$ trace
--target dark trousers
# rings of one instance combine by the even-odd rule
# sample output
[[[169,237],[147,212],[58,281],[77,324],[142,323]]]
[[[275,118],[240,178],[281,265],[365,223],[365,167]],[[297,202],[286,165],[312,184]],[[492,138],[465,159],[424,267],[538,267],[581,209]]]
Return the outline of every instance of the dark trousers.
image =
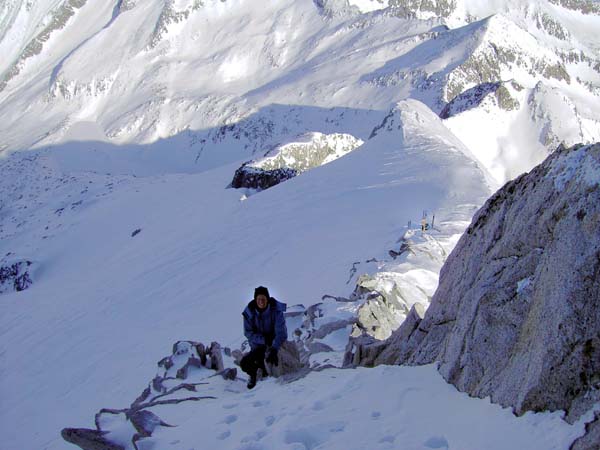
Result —
[[[267,375],[264,358],[265,358],[266,347],[258,347],[252,350],[241,359],[240,364],[241,369],[252,377],[256,377],[258,368],[262,369],[263,376]]]

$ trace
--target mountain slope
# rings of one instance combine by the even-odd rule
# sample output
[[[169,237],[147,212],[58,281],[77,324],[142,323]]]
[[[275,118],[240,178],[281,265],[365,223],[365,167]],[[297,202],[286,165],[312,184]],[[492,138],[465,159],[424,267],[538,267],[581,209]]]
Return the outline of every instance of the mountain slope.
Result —
[[[578,1],[559,6],[543,1],[509,1],[487,8],[476,2],[434,2],[437,6],[422,16],[426,3],[390,2],[391,7],[362,15],[357,7],[350,8],[342,2],[266,2],[259,11],[248,1],[107,2],[100,9],[88,2],[13,2],[4,10],[3,47],[19,41],[18,53],[10,53],[3,71],[4,87],[0,93],[0,117],[7,127],[0,149],[6,151],[63,144],[79,137],[77,131],[82,123],[95,122],[94,138],[114,144],[153,144],[152,149],[178,153],[178,171],[202,171],[268,150],[273,144],[284,143],[308,132],[345,133],[364,139],[338,112],[316,118],[304,107],[345,108],[364,111],[369,130],[399,100],[416,97],[437,112],[462,93],[483,83],[515,81],[526,90],[512,99],[524,109],[527,95],[541,82],[566,100],[562,102],[535,101],[535,112],[515,111],[503,128],[485,140],[460,125],[451,125],[454,131],[495,175],[499,183],[534,165],[560,142],[572,143],[572,133],[541,117],[555,116],[585,131],[577,135],[587,142],[598,139],[598,100],[600,81],[600,43],[592,30],[600,26],[600,17],[594,7]],[[527,147],[526,164],[515,166],[507,155],[520,147]],[[32,56],[27,48],[35,41],[36,30],[51,28]],[[366,11],[388,3],[362,1],[357,4]],[[491,122],[504,112],[493,108]],[[267,110],[279,104],[279,112],[273,116]],[[487,121],[490,110],[476,113]],[[174,140],[166,149],[160,144],[166,139]],[[245,122],[251,129],[237,127]]]
[[[106,176],[74,171],[79,158],[85,158],[86,150],[66,155],[52,152],[15,153],[6,160],[23,168],[18,174],[4,163],[3,193],[14,187],[14,175],[27,182],[23,192],[32,192],[14,204],[2,223],[24,223],[1,240],[0,254],[19,253],[34,259],[38,266],[33,286],[25,292],[2,295],[2,348],[5,385],[12,388],[2,396],[11,417],[2,416],[2,426],[35,423],[38,437],[8,432],[7,448],[57,448],[61,445],[55,432],[66,425],[76,426],[101,407],[119,404],[124,394],[138,391],[140,377],[148,379],[165,345],[185,337],[233,345],[242,341],[240,313],[254,285],[267,284],[275,296],[291,304],[313,304],[325,294],[346,295],[353,262],[373,258],[384,260],[411,218],[416,223],[423,209],[435,211],[440,220],[463,224],[489,193],[484,172],[466,154],[463,147],[425,105],[412,101],[403,103],[387,117],[372,139],[346,156],[242,201],[237,191],[225,189],[238,165],[234,164],[198,175]],[[29,208],[37,192],[46,196],[40,206]]]

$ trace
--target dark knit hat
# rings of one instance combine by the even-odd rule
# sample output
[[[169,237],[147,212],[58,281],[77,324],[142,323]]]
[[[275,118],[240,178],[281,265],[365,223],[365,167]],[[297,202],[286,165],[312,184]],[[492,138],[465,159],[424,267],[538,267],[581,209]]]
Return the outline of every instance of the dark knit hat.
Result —
[[[269,292],[267,288],[263,286],[260,286],[256,288],[254,294],[254,299],[256,299],[258,295],[265,295],[269,300],[270,296]]]

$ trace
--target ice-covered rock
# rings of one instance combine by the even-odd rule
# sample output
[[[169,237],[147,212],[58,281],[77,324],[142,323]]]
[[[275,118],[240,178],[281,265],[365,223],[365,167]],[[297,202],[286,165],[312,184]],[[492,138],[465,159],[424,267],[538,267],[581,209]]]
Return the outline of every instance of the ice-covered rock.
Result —
[[[518,415],[527,411],[566,410],[568,420],[576,420],[600,397],[600,144],[559,149],[530,172],[507,184],[488,200],[476,215],[441,271],[439,286],[424,318],[398,349],[402,364],[427,364],[438,360],[440,373],[459,389],[477,397],[490,396],[491,400],[505,406],[512,406]]]

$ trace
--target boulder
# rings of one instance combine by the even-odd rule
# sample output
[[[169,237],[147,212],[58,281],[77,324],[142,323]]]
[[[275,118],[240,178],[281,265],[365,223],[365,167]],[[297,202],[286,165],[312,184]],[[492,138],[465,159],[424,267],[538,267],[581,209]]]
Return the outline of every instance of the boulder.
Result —
[[[270,375],[278,377],[299,371],[306,366],[301,361],[299,351],[295,343],[286,340],[282,345],[278,353],[279,362],[278,366],[266,365]]]
[[[350,339],[344,358],[344,366],[348,367],[353,366],[359,366],[372,367],[383,364],[392,365],[396,365],[404,358],[406,350],[406,341],[417,329],[423,318],[425,313],[425,308],[421,303],[416,303],[411,308],[405,320],[399,328],[392,332],[392,335],[384,341],[379,340],[365,336]]]

